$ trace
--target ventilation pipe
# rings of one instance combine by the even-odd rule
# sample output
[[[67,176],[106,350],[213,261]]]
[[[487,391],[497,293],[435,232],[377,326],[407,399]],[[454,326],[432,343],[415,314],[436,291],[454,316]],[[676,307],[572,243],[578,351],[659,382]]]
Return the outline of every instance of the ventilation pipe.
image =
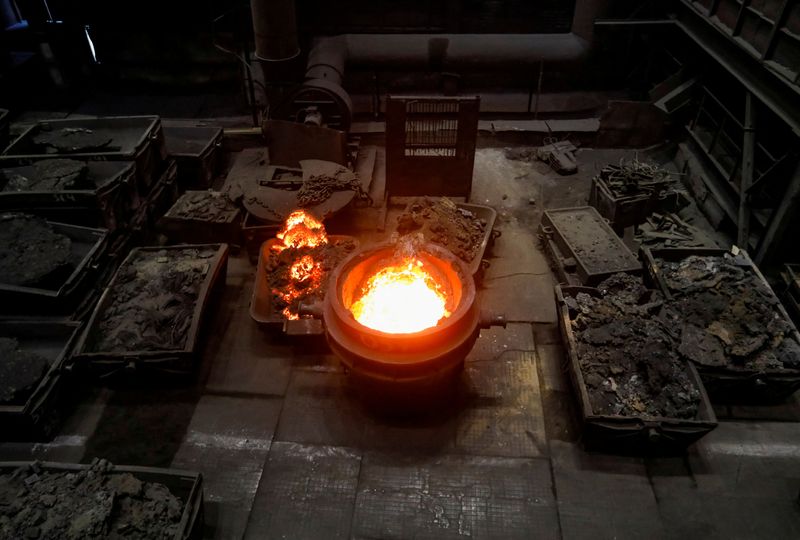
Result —
[[[300,52],[298,40],[294,0],[251,0],[250,4],[254,31],[256,59],[263,62],[280,62],[289,60],[297,56]]]

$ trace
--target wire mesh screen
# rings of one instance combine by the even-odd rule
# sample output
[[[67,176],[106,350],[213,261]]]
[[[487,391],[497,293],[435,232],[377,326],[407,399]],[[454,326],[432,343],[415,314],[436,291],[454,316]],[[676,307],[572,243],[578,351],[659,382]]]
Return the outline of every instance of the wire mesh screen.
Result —
[[[398,196],[427,194],[469,197],[477,132],[479,101],[478,97],[463,97],[453,98],[420,96],[414,97],[390,97],[387,101],[387,184],[390,193]]]
[[[455,157],[458,137],[458,102],[452,102],[408,101],[406,105],[405,140],[404,155],[409,156],[432,156]]]

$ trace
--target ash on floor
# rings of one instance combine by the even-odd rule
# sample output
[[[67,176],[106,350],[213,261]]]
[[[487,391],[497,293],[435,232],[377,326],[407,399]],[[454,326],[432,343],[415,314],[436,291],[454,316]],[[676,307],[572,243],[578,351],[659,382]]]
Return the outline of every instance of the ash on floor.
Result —
[[[129,473],[114,473],[111,463],[101,460],[88,469],[72,472],[58,472],[45,469],[38,464],[18,469],[11,474],[0,475],[0,530],[0,539],[78,540],[108,538],[122,539],[129,538],[174,538],[180,524],[183,503],[162,484],[142,481]]]
[[[19,404],[25,402],[49,368],[49,361],[41,356],[21,349],[17,340],[13,338],[0,337],[0,404]]]
[[[414,200],[397,219],[397,231],[401,236],[415,232],[421,232],[427,240],[445,248],[467,263],[472,262],[476,256],[485,235],[487,223],[468,210],[459,207],[449,199],[440,198],[423,197]]]
[[[599,285],[602,296],[596,297],[582,292],[567,300],[577,341],[577,354],[593,413],[603,415],[682,418],[691,419],[697,415],[701,395],[697,386],[690,376],[686,362],[680,358],[673,345],[674,340],[665,324],[654,313],[662,303],[659,293],[647,290],[638,278],[625,274],[615,274]]]
[[[680,333],[680,352],[698,364],[708,366],[720,366],[761,371],[767,369],[800,369],[800,347],[793,327],[784,317],[779,308],[779,301],[755,273],[738,265],[729,258],[714,256],[691,256],[679,262],[656,261],[670,291],[674,297],[668,304],[666,312],[669,321],[676,324]]]
[[[110,301],[96,319],[95,330],[88,340],[87,352],[109,352],[175,350],[184,349],[200,291],[206,276],[211,269],[208,259],[214,256],[216,248],[188,248],[179,250],[140,251],[137,256],[119,270],[109,292]]]
[[[0,215],[0,280],[6,284],[22,286],[35,286],[59,271],[68,269],[71,264],[71,240],[67,236],[57,233],[49,223],[42,218],[18,214]]]

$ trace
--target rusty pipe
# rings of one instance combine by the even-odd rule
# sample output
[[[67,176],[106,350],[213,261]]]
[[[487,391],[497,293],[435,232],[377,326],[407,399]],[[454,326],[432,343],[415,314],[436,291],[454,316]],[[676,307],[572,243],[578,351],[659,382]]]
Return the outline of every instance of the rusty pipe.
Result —
[[[296,57],[300,52],[298,41],[295,7],[294,0],[251,0],[250,4],[255,42],[255,56],[257,60],[264,62],[282,62]]]

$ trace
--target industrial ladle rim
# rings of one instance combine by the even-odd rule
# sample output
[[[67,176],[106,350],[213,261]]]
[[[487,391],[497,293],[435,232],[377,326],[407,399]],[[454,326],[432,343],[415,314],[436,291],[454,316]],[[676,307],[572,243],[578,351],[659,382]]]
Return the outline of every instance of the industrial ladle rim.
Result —
[[[344,305],[342,298],[342,286],[352,269],[369,258],[381,252],[392,253],[396,247],[392,242],[363,248],[353,253],[334,270],[323,306],[323,315],[328,343],[347,368],[368,377],[387,380],[401,380],[424,379],[445,371],[452,371],[460,365],[478,337],[481,315],[477,300],[474,281],[463,262],[444,248],[431,244],[426,244],[420,248],[425,253],[450,264],[462,287],[461,299],[452,314],[435,327],[411,334],[390,334],[369,328],[359,323]]]

